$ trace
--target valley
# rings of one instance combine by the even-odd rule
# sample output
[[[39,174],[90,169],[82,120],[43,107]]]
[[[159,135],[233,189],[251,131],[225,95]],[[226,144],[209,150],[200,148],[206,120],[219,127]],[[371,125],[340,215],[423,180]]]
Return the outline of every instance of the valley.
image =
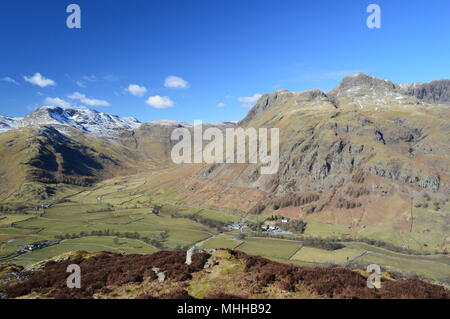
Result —
[[[115,178],[101,183],[92,189],[81,190],[44,209],[2,213],[0,221],[0,238],[3,244],[0,249],[0,262],[8,262],[32,268],[43,261],[75,251],[97,252],[106,251],[123,254],[147,254],[162,250],[187,249],[195,244],[207,248],[226,248],[266,257],[278,262],[308,267],[329,267],[336,266],[363,269],[370,263],[383,264],[383,270],[397,273],[405,277],[416,277],[449,286],[450,258],[437,248],[445,245],[448,234],[428,234],[395,230],[381,227],[356,227],[312,221],[308,222],[304,232],[281,236],[273,236],[258,229],[248,227],[241,230],[229,230],[226,225],[234,223],[257,225],[264,222],[268,216],[251,214],[233,208],[201,208],[195,205],[186,204],[186,199],[170,189],[153,188],[154,179],[158,180],[158,171],[145,176],[139,175]],[[60,240],[59,244],[17,255],[18,250],[33,243],[56,239]],[[343,246],[335,250],[327,250],[311,244],[309,239],[320,239],[326,242],[337,242]],[[159,215],[152,214],[152,208],[155,204],[162,207]],[[415,208],[414,213],[420,216],[421,212]]]
[[[174,164],[170,157],[175,142],[170,138],[174,129],[181,128],[193,135],[193,126],[184,122],[160,121],[144,123],[85,109],[64,109],[57,107],[44,107],[23,118],[1,118],[0,150],[3,155],[0,167],[0,263],[11,263],[31,269],[39,268],[50,259],[63,260],[82,250],[93,254],[104,251],[121,255],[146,254],[168,251],[179,252],[195,246],[211,249],[227,249],[268,258],[276,262],[304,267],[365,269],[369,264],[379,264],[384,271],[406,278],[416,278],[450,287],[450,250],[449,151],[450,115],[448,91],[450,81],[446,80],[425,84],[401,85],[361,74],[345,78],[339,86],[327,93],[316,90],[301,92],[278,91],[262,96],[240,123],[221,123],[214,125],[223,133],[229,128],[278,128],[280,135],[280,153],[279,170],[271,175],[261,174],[262,163],[194,163]]]

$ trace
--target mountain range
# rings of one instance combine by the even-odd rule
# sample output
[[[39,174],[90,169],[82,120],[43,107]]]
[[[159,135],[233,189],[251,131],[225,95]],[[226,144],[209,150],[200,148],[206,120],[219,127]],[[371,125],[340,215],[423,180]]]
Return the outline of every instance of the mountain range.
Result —
[[[50,203],[81,187],[89,187],[109,178],[158,171],[158,182],[184,197],[184,202],[210,208],[225,207],[260,214],[277,214],[294,218],[355,226],[380,225],[398,230],[415,230],[421,232],[449,233],[448,199],[450,194],[449,151],[450,125],[450,80],[440,80],[427,83],[397,84],[360,73],[345,78],[337,87],[327,93],[317,90],[294,92],[283,90],[263,95],[244,119],[237,123],[220,123],[218,128],[235,127],[280,127],[280,169],[276,175],[260,175],[258,164],[192,164],[174,165],[169,157],[174,142],[170,141],[170,134],[175,127],[193,128],[187,123],[166,120],[144,123],[132,118],[124,118],[88,109],[67,109],[45,106],[22,118],[0,117],[0,150],[3,155],[0,172],[3,182],[0,187],[0,200],[7,208],[45,202]],[[413,206],[434,205],[436,212],[447,212],[431,219],[424,215],[415,221],[411,214]],[[447,248],[450,242],[443,242],[441,248]]]

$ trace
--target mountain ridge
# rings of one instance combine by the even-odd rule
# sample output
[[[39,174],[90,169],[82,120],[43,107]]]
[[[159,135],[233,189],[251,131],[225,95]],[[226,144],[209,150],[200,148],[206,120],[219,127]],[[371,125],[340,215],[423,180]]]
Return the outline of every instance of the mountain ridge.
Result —
[[[348,102],[357,99],[356,106],[362,108],[363,100],[367,100],[368,95],[382,104],[389,104],[382,98],[390,98],[388,102],[406,105],[426,105],[440,103],[445,104],[450,103],[450,79],[445,79],[428,82],[404,83],[398,84],[362,73],[345,77],[338,86],[326,93],[317,89],[312,89],[301,91],[278,90],[271,93],[262,95],[249,112],[245,118],[237,122],[242,125],[248,122],[255,116],[273,106],[284,102],[287,97],[295,98],[295,104],[302,107],[318,107],[333,110]],[[77,129],[87,134],[103,138],[112,136],[116,137],[123,132],[136,130],[143,123],[132,117],[121,117],[81,107],[77,108],[63,108],[56,106],[42,106],[35,111],[23,117],[12,117],[0,115],[0,133],[24,127],[50,125],[67,126]],[[171,120],[158,120],[147,123],[157,125],[191,127],[190,123]],[[364,106],[370,105],[373,101],[364,102]],[[315,102],[327,102],[325,103],[313,103]]]
[[[277,214],[308,220],[332,221],[347,225],[357,222],[361,225],[373,225],[389,219],[389,227],[403,230],[412,228],[411,207],[414,200],[417,205],[429,205],[422,200],[426,193],[431,194],[437,210],[444,209],[449,197],[450,175],[447,168],[449,163],[448,140],[450,109],[447,104],[433,104],[399,92],[399,87],[388,81],[359,74],[344,79],[339,86],[327,94],[319,90],[296,92],[281,90],[262,96],[238,126],[259,128],[264,127],[280,128],[280,168],[276,174],[266,176],[260,174],[260,164],[218,164],[174,165],[170,159],[171,149],[175,142],[170,140],[171,131],[179,125],[192,129],[187,123],[164,121],[141,123],[135,128],[113,130],[116,137],[111,140],[85,133],[81,130],[60,122],[51,125],[70,138],[78,150],[88,149],[89,156],[80,165],[105,156],[118,165],[104,165],[105,169],[93,170],[95,178],[85,175],[67,176],[58,168],[58,180],[70,181],[75,180],[98,182],[113,176],[154,168],[160,170],[158,182],[164,181],[166,187],[185,197],[186,202],[193,205],[237,209],[262,214]],[[33,163],[54,152],[41,147],[36,147],[37,153],[26,152],[28,143],[19,129],[0,134],[0,150],[9,156],[11,165],[0,165],[0,173],[14,181],[14,173],[25,167],[22,163]],[[437,221],[431,226],[441,233],[445,232],[445,218]],[[5,195],[18,187],[20,180],[11,184],[5,183]],[[15,143],[21,147],[16,155],[10,154]],[[65,165],[64,156],[58,155],[61,167]],[[395,201],[397,206],[387,205],[390,201]],[[224,123],[224,128],[235,123]],[[55,140],[52,144],[60,149]],[[341,212],[351,212],[351,216]]]

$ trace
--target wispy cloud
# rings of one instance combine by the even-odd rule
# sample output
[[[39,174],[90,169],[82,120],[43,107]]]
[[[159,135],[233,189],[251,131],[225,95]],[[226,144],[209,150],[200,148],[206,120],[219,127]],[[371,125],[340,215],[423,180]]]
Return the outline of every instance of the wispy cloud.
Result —
[[[77,86],[79,86],[81,88],[86,88],[87,87],[84,83],[80,81],[76,81]]]
[[[327,72],[319,74],[318,75],[317,77],[320,79],[337,79],[343,77],[344,77],[358,73],[362,72],[359,70],[341,70],[339,71]]]
[[[217,104],[218,105],[216,106],[221,108],[226,106],[226,104],[222,102],[221,102]]]
[[[95,82],[97,81],[97,77],[94,75],[84,75],[82,78],[82,80],[89,82]]]
[[[87,95],[77,92],[75,92],[67,97],[74,100],[78,100],[82,103],[89,106],[102,106],[106,107],[111,105],[110,103],[104,100],[89,98],[85,96]]]
[[[169,97],[165,96],[161,97],[162,96],[150,96],[146,101],[147,104],[155,108],[160,109],[165,109],[173,107],[175,104]]]
[[[2,78],[1,81],[3,81],[11,83],[16,85],[20,85],[16,80],[12,78],[7,76],[7,77]]]
[[[187,81],[180,77],[176,76],[167,76],[165,80],[165,84],[164,84],[166,88],[173,88],[184,89],[189,88],[189,84]]]
[[[48,78],[46,78],[39,73],[35,73],[33,76],[27,77],[29,76],[24,76],[24,80],[34,85],[40,86],[42,88],[49,86],[53,86],[56,85],[56,82]]]
[[[75,82],[77,86],[79,86],[81,88],[87,88],[86,82],[97,82],[97,77],[94,75],[85,75],[81,77],[81,80],[78,80]]]
[[[44,100],[44,104],[50,106],[56,106],[64,108],[70,108],[71,106],[72,105],[68,102],[60,98],[56,97],[54,98],[48,97]]]
[[[136,84],[131,84],[124,90],[131,94],[138,97],[143,97],[148,90],[144,86],[140,86]]]
[[[257,102],[262,95],[260,94],[254,94],[253,96],[239,97],[238,100],[239,102],[246,103],[253,103]]]

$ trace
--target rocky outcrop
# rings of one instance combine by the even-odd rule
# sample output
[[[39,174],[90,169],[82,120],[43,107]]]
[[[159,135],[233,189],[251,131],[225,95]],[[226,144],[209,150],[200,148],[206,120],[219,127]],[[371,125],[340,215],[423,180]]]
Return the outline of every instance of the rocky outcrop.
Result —
[[[202,247],[196,246],[192,246],[186,253],[186,259],[185,264],[187,265],[191,265],[192,263],[193,257],[195,254],[204,253],[208,254],[213,252],[213,250],[211,249],[207,249]]]
[[[413,96],[421,100],[431,103],[450,103],[450,79],[444,79],[425,83],[421,83],[405,84],[399,85],[400,90],[407,95]]]
[[[350,91],[356,92],[357,91],[368,90],[373,89],[381,91],[392,91],[396,89],[395,84],[390,81],[381,79],[374,77],[368,75],[363,73],[357,73],[357,74],[350,76],[344,78],[337,88],[336,87],[333,91],[337,93],[341,92]]]

